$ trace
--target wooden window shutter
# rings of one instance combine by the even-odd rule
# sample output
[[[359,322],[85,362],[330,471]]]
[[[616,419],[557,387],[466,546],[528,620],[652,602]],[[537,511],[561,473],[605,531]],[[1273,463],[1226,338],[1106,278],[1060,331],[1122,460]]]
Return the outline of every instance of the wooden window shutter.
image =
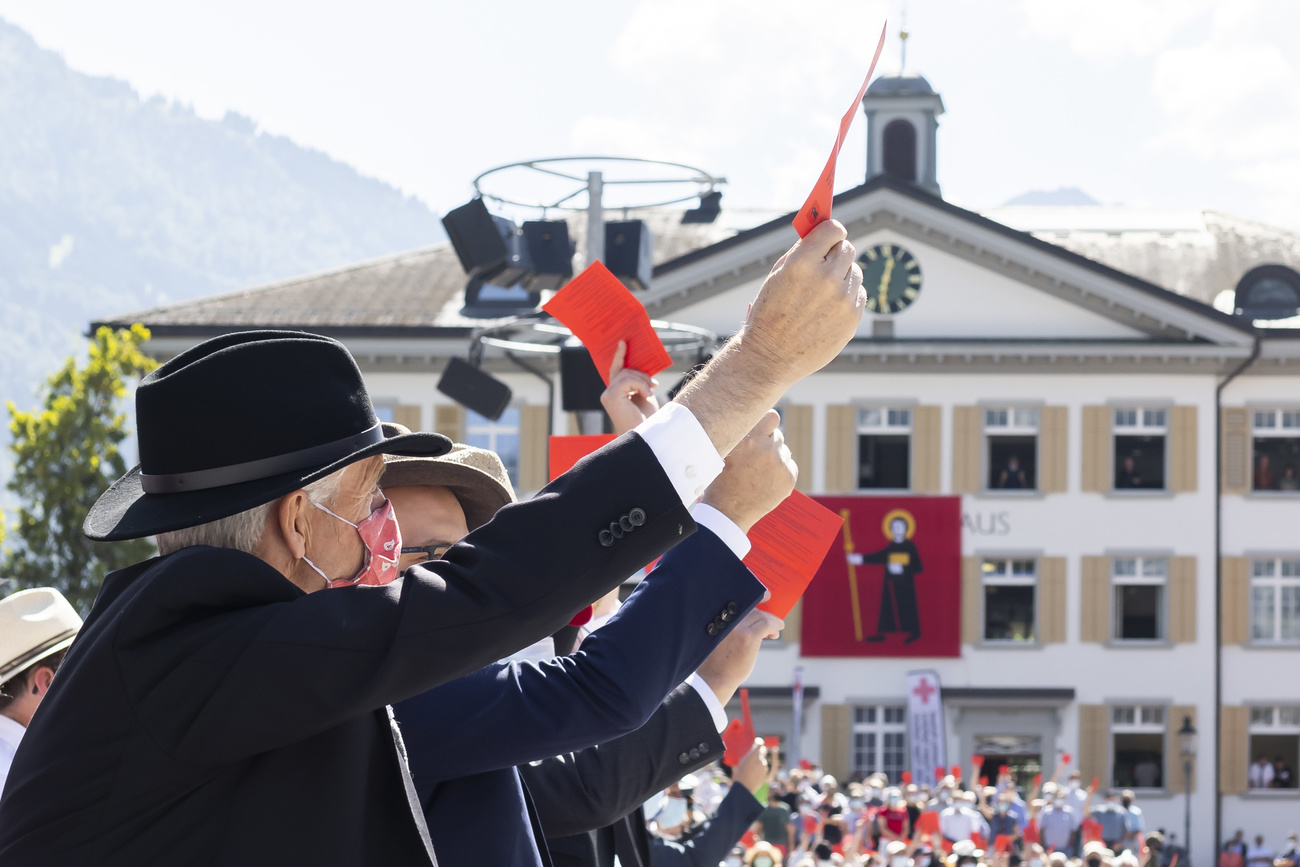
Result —
[[[910,479],[912,491],[919,493],[939,493],[941,489],[941,406],[916,406],[912,413],[911,463]]]
[[[780,638],[784,643],[801,643],[802,607],[802,599],[799,599],[784,619],[784,626]]]
[[[1243,557],[1222,557],[1221,561],[1222,599],[1221,615],[1222,621],[1222,644],[1227,645],[1243,645],[1250,642],[1250,561]]]
[[[1166,719],[1165,790],[1171,793],[1184,792],[1186,783],[1184,768],[1184,761],[1180,754],[1180,745],[1177,733],[1182,726],[1185,718],[1190,717],[1193,727],[1197,726],[1197,708],[1191,705],[1172,705],[1167,710]],[[1192,791],[1196,790],[1196,759],[1192,764]]]
[[[450,438],[455,442],[463,442],[465,438],[465,415],[464,408],[457,404],[441,404],[434,407],[434,430]]]
[[[1218,756],[1220,791],[1224,794],[1240,794],[1248,789],[1249,743],[1249,708],[1245,706],[1225,706],[1221,707]]]
[[[1065,493],[1068,489],[1068,408],[1061,406],[1042,407],[1040,414],[1038,477],[1038,489],[1045,493]]]
[[[1084,406],[1082,412],[1083,425],[1081,489],[1086,492],[1110,492],[1113,486],[1113,476],[1112,465],[1113,455],[1111,417],[1111,408],[1104,406]]]
[[[829,493],[842,493],[857,490],[857,440],[856,425],[857,409],[851,405],[827,405],[826,410],[826,451],[825,490]]]
[[[981,477],[982,409],[977,406],[954,406],[953,411],[953,450],[952,489],[955,494],[977,493],[982,490]]]
[[[1168,606],[1169,640],[1174,643],[1195,643],[1197,632],[1197,575],[1196,558],[1192,556],[1176,556],[1170,558],[1168,581]]]
[[[1222,407],[1221,412],[1221,452],[1222,486],[1224,494],[1245,494],[1251,490],[1252,481],[1250,469],[1251,460],[1250,411],[1243,407]]]
[[[1196,492],[1198,476],[1197,467],[1197,445],[1198,441],[1197,420],[1197,406],[1174,406],[1171,410],[1169,432],[1169,490],[1175,492]]]
[[[790,405],[782,407],[784,437],[792,457],[799,469],[796,489],[805,493],[812,492],[813,456],[813,407],[806,405]]]
[[[1064,643],[1066,639],[1066,614],[1067,608],[1066,559],[1062,557],[1043,557],[1038,560],[1038,591],[1037,640],[1041,643]]]
[[[422,407],[418,405],[397,405],[393,411],[393,421],[413,431],[422,431]]]
[[[962,642],[968,644],[976,644],[983,638],[981,597],[982,593],[981,574],[982,559],[978,557],[962,557]]]
[[[1108,556],[1084,556],[1082,560],[1081,579],[1081,597],[1080,640],[1084,642],[1105,643],[1110,639],[1110,608],[1111,562]]]
[[[1110,746],[1109,741],[1109,722],[1110,710],[1107,705],[1079,704],[1079,728],[1078,765],[1082,779],[1099,778],[1103,789],[1109,787],[1111,780],[1108,767]]]
[[[548,483],[548,432],[549,408],[545,406],[525,406],[520,407],[520,431],[518,476],[519,490],[524,491],[538,491]]]
[[[824,772],[833,776],[838,780],[846,780],[850,777],[851,716],[852,708],[848,705],[822,704],[821,709],[821,762]]]

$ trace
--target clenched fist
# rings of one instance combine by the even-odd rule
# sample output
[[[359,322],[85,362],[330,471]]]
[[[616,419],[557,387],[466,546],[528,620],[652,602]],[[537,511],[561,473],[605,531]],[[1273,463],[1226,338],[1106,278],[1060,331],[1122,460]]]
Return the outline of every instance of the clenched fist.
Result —
[[[705,490],[702,501],[723,513],[747,534],[754,524],[783,501],[792,492],[798,473],[798,468],[784,442],[783,435],[778,426],[780,419],[775,410],[769,410],[754,428],[727,456],[723,473]]]

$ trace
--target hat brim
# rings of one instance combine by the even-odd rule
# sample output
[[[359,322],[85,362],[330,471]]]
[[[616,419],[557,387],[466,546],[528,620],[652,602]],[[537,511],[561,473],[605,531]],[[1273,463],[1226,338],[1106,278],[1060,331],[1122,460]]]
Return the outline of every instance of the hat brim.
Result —
[[[514,501],[512,496],[490,475],[474,467],[462,464],[414,459],[406,460],[398,459],[387,462],[380,483],[382,489],[413,486],[437,486],[451,489],[465,513],[467,528],[472,531],[486,524],[500,509]]]
[[[83,534],[95,541],[117,541],[144,537],[200,525],[224,518],[273,501],[363,459],[381,454],[434,457],[446,454],[452,447],[451,441],[440,433],[418,432],[389,437],[364,447],[327,465],[221,487],[173,494],[147,494],[142,490],[139,466],[134,467],[101,495],[89,512],[83,525]]]
[[[30,659],[25,659],[21,662],[8,667],[0,668],[0,685],[16,676],[37,666],[44,660],[70,647],[76,637],[76,631],[74,633],[60,640]]]

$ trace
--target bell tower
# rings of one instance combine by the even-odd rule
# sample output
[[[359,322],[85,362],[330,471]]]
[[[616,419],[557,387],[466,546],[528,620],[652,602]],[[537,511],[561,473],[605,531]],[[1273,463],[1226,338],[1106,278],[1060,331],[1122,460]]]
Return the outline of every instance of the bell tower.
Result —
[[[916,185],[936,196],[941,195],[936,175],[936,149],[937,117],[945,111],[942,100],[923,76],[906,70],[906,41],[909,33],[904,29],[899,33],[903,43],[903,68],[897,75],[880,77],[871,84],[862,100],[868,126],[867,169],[866,178],[870,180],[882,174]]]

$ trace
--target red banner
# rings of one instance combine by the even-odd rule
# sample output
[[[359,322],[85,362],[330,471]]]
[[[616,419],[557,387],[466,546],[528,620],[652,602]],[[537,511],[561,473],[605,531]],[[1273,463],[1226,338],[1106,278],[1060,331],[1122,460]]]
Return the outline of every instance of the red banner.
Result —
[[[846,525],[804,595],[801,654],[814,657],[960,657],[961,555],[961,497],[902,497],[820,496],[813,499],[846,518]]]

